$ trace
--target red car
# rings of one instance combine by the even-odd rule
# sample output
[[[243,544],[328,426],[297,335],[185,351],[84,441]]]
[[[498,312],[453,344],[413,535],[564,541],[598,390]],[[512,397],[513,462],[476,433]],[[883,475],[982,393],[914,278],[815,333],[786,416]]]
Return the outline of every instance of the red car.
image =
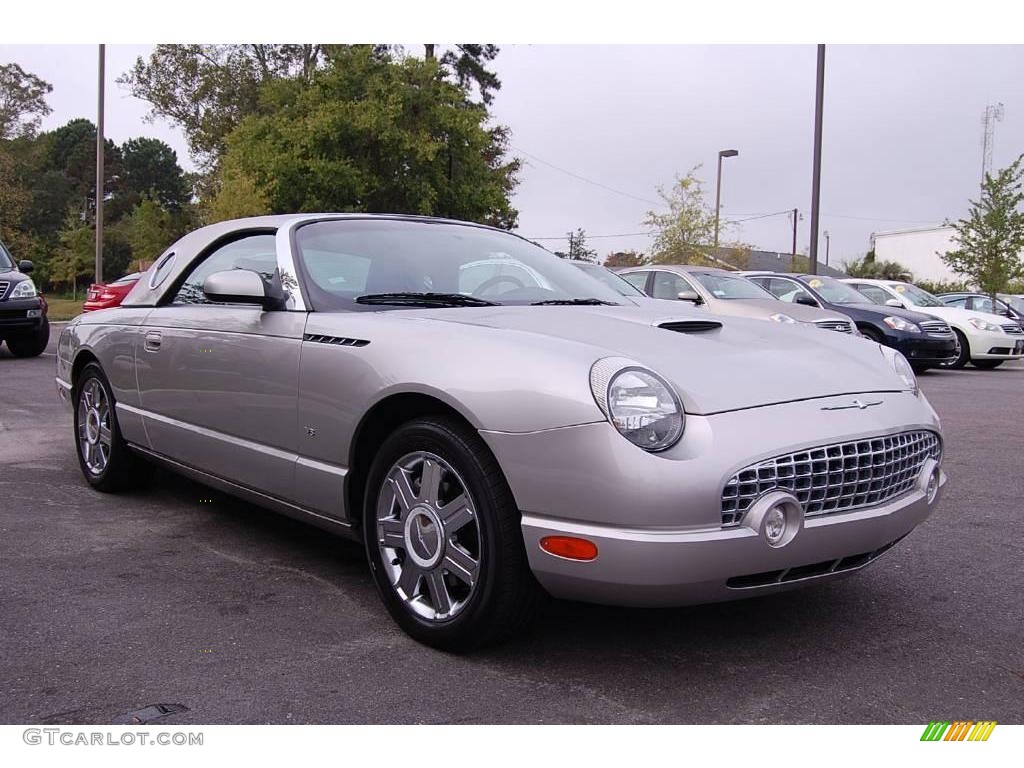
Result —
[[[101,283],[93,284],[89,287],[82,311],[86,312],[119,306],[125,297],[143,274],[136,272],[124,276],[110,283]]]

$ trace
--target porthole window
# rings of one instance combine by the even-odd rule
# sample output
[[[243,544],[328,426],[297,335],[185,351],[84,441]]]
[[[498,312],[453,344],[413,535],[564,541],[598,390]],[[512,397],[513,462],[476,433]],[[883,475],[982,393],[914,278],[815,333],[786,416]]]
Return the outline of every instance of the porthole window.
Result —
[[[166,278],[173,266],[175,254],[173,252],[169,252],[160,258],[154,268],[149,281],[149,289],[156,289]]]

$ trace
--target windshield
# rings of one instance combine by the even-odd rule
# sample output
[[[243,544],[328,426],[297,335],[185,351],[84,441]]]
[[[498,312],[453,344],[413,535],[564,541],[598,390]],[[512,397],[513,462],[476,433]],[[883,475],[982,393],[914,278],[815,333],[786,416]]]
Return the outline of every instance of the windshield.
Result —
[[[1024,297],[1004,296],[1003,300],[1007,302],[1016,312],[1024,314]]]
[[[943,307],[948,306],[931,294],[911,284],[899,283],[890,283],[889,286],[897,293],[908,299],[910,303],[916,306],[929,307]]]
[[[848,285],[830,277],[813,277],[805,279],[806,284],[818,292],[826,302],[839,305],[858,304],[870,303],[866,297]]]
[[[571,261],[572,266],[597,279],[623,296],[646,297],[645,293],[615,273],[603,266],[586,262]]]
[[[315,222],[300,227],[296,233],[297,249],[314,307],[321,310],[340,309],[363,310],[416,306],[414,295],[429,295],[430,300],[443,304],[445,296],[452,297],[448,305],[526,305],[541,302],[568,302],[576,300],[595,300],[599,303],[623,304],[620,294],[547,251],[517,236],[479,227],[424,221],[381,219],[354,219]],[[401,305],[389,305],[387,295],[402,294]],[[456,301],[461,297],[470,297],[471,301]]]
[[[12,269],[15,265],[14,261],[7,250],[6,246],[0,241],[0,269]]]
[[[690,274],[717,299],[731,300],[736,299],[767,299],[776,300],[772,294],[746,278],[726,274],[694,272]]]

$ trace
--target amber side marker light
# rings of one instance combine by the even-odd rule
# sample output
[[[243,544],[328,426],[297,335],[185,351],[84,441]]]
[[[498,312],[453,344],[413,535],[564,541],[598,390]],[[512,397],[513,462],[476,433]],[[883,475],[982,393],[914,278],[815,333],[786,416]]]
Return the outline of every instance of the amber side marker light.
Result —
[[[565,536],[547,536],[540,539],[540,547],[545,551],[556,556],[579,561],[590,561],[596,559],[598,555],[598,549],[596,545],[587,539]]]

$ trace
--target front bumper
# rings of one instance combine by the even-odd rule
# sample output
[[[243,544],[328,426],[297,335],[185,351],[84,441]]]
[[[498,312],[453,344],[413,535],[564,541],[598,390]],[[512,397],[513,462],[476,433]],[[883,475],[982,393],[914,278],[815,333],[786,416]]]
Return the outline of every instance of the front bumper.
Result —
[[[911,363],[926,365],[939,365],[955,359],[957,352],[957,344],[955,338],[936,339],[925,334],[916,334],[904,333],[899,335],[895,343],[891,345],[905,356]]]
[[[1002,332],[990,332],[986,331],[972,333],[968,338],[971,359],[988,360],[1017,360],[1024,357],[1024,338],[1016,334],[1009,334]]]
[[[686,433],[680,443],[664,454],[648,454],[624,440],[607,422],[522,434],[481,432],[502,466],[523,516],[522,529],[530,566],[541,584],[556,597],[622,605],[676,605],[724,600],[788,589],[812,580],[833,579],[857,570],[924,520],[934,507],[918,487],[879,506],[805,518],[793,539],[780,548],[769,545],[751,517],[737,528],[722,528],[722,489],[730,476],[744,466],[789,452],[843,440],[858,440],[914,429],[940,430],[937,418],[925,399],[903,392],[857,396],[878,406],[848,408],[852,395],[796,402],[713,415],[688,417]],[[542,550],[540,540],[553,534],[586,538],[598,546],[598,558],[587,562],[564,559]]]
[[[38,297],[0,301],[0,337],[15,335],[31,334],[42,326],[46,315],[45,307],[42,300]]]

